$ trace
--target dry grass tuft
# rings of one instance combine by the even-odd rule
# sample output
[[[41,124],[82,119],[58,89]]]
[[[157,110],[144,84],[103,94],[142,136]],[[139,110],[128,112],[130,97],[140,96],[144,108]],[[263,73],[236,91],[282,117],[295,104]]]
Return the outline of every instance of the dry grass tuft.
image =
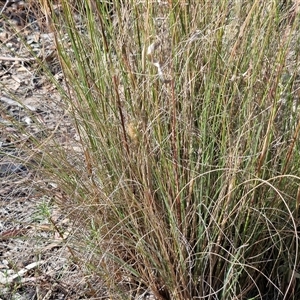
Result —
[[[299,100],[298,96],[299,80],[298,38],[296,33],[299,28],[298,16],[289,18],[291,6],[275,1],[144,1],[117,1],[109,7],[102,1],[78,2],[76,7],[68,1],[61,0],[60,5],[61,13],[55,13],[53,6],[41,0],[41,6],[56,32],[58,54],[65,76],[67,88],[62,94],[71,111],[80,146],[64,148],[58,144],[44,149],[45,172],[58,186],[61,192],[56,199],[62,209],[70,214],[74,221],[74,230],[76,258],[87,272],[100,277],[114,298],[130,299],[130,292],[140,294],[149,291],[158,299],[297,299],[300,293],[299,276],[298,212],[299,204]]]

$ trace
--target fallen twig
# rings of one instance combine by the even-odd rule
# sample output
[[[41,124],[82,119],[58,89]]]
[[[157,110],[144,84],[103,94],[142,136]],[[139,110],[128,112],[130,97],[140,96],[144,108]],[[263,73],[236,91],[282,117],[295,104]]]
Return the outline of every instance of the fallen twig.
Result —
[[[28,58],[12,57],[0,56],[0,62],[1,60],[4,61],[23,61],[23,62],[36,60],[36,58]]]
[[[6,2],[0,12],[0,16],[1,15],[8,5],[10,1],[11,0],[6,0]]]
[[[40,261],[38,262],[34,262],[28,265],[22,269],[20,270],[16,273],[9,276],[4,273],[0,272],[0,284],[9,284],[11,283],[18,278],[20,278],[24,275],[30,270],[44,263],[44,261]]]

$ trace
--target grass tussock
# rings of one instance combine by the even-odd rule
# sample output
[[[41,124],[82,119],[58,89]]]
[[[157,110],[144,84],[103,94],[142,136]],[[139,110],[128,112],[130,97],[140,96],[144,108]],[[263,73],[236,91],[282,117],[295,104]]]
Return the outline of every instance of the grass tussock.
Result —
[[[76,227],[77,246],[75,250],[87,272],[100,277],[114,298],[129,299],[126,286],[132,291],[150,290],[157,299],[294,299],[300,298],[299,242],[298,238],[300,193],[299,186],[299,83],[298,36],[299,24],[296,1],[176,1],[115,1],[110,5],[103,1],[61,1],[58,8],[41,3],[48,15],[49,26],[55,28],[58,54],[66,80],[66,89],[62,94],[68,106],[77,130],[76,139],[66,148],[59,145],[46,146],[44,170],[59,187],[56,199],[62,209],[69,213]]]

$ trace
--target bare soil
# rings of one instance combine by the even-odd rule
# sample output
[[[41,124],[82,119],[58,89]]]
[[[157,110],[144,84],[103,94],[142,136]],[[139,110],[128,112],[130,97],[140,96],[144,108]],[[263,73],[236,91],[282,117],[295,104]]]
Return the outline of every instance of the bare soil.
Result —
[[[0,299],[7,300],[16,299],[20,300],[39,299],[99,299],[91,296],[84,276],[76,264],[72,263],[69,250],[65,243],[67,236],[70,232],[70,222],[52,202],[43,191],[36,187],[41,186],[51,189],[56,189],[55,185],[42,179],[38,174],[39,162],[35,160],[35,156],[39,151],[38,142],[42,143],[55,134],[63,144],[67,136],[75,132],[68,118],[61,98],[55,87],[48,79],[47,72],[51,72],[57,80],[64,80],[55,52],[54,34],[42,25],[44,20],[36,16],[34,9],[28,1],[0,1],[0,160]],[[55,229],[54,224],[64,229],[64,236],[59,235]]]

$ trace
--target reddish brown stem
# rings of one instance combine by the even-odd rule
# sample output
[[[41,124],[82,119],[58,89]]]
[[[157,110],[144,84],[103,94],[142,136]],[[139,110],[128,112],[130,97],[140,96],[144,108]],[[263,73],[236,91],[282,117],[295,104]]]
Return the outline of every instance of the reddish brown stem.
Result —
[[[126,149],[127,154],[129,154],[129,149],[127,137],[126,132],[125,124],[125,120],[124,115],[122,109],[121,102],[119,94],[118,85],[118,81],[116,77],[117,76],[113,76],[114,85],[115,89],[115,92],[117,100],[117,104],[119,112],[121,123],[123,134],[123,136],[124,140],[123,140],[125,151]]]

